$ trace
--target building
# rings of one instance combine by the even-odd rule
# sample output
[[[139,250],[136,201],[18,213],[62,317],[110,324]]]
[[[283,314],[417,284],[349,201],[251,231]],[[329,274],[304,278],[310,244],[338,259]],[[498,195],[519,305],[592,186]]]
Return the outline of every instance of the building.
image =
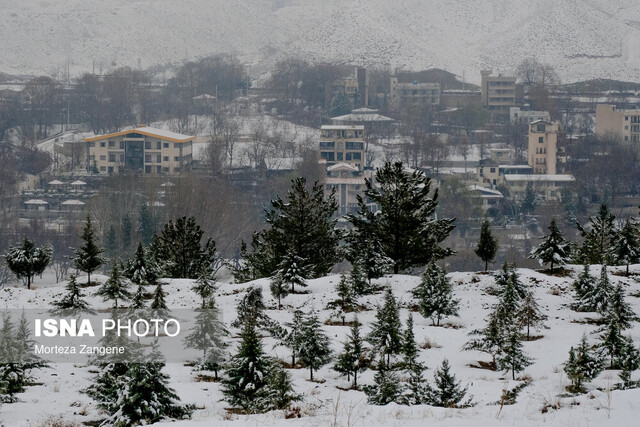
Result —
[[[481,104],[486,108],[495,116],[507,118],[510,112],[511,107],[515,106],[516,100],[516,78],[499,74],[498,76],[492,76],[492,71],[486,70],[481,70]]]
[[[493,189],[474,184],[467,187],[471,197],[480,200],[481,208],[486,212],[488,209],[497,207],[504,199],[503,195],[500,191]]]
[[[509,111],[510,111],[510,122],[513,123],[529,124],[535,121],[539,121],[540,120],[550,122],[551,118],[549,112],[545,111],[541,111],[522,109],[519,107],[511,107]]]
[[[449,89],[441,90],[440,101],[441,106],[448,108],[462,108],[475,106],[480,108],[481,104],[481,91],[473,90]]]
[[[505,186],[509,189],[510,194],[517,200],[522,200],[524,199],[527,186],[531,183],[533,192],[538,195],[544,200],[551,201],[557,201],[561,200],[561,192],[564,187],[572,186],[576,179],[572,175],[562,174],[557,174],[553,175],[549,174],[542,175],[538,174],[520,175],[522,174],[504,175]]]
[[[192,143],[195,137],[184,135],[169,131],[143,126],[137,128],[123,131],[84,139],[87,153],[87,170],[103,174],[111,174],[126,171],[130,171],[151,174],[173,174],[184,170],[190,166],[193,160],[193,150]]]
[[[615,105],[607,104],[598,104],[596,107],[596,133],[599,137],[610,136],[614,136],[618,138],[620,142],[637,144],[640,143],[640,109],[618,109]]]
[[[483,185],[487,185],[493,188],[504,184],[506,175],[527,175],[533,173],[533,169],[527,165],[508,165],[502,164],[500,165],[486,165],[480,166],[477,170],[477,178]]]
[[[369,75],[367,68],[355,67],[353,75],[336,80],[331,86],[331,96],[327,96],[327,102],[336,97],[338,93],[342,92],[349,96],[354,108],[368,107]]]
[[[528,164],[533,168],[534,174],[548,174],[553,175],[565,172],[566,162],[566,154],[564,140],[564,134],[561,132],[559,124],[541,120],[537,120],[529,125],[528,152]]]
[[[365,178],[371,178],[371,171],[362,171],[352,164],[344,163],[338,163],[334,165],[327,167],[327,176],[324,181],[325,189],[325,195],[329,195],[331,191],[335,191],[335,197],[338,204],[337,215],[343,215],[351,213],[356,213],[358,209],[357,195],[362,194],[365,188]]]
[[[395,106],[414,104],[436,106],[440,104],[440,83],[420,83],[416,81],[409,83],[399,83],[397,77],[391,77],[390,82],[390,103]]]
[[[378,113],[377,109],[361,108],[354,110],[349,114],[331,118],[332,124],[335,125],[363,125],[367,134],[389,131],[393,128],[394,120]]]
[[[321,135],[319,145],[320,158],[326,161],[326,166],[331,166],[341,162],[352,164],[360,170],[364,167],[365,155],[364,126],[360,125],[326,125],[321,127]]]

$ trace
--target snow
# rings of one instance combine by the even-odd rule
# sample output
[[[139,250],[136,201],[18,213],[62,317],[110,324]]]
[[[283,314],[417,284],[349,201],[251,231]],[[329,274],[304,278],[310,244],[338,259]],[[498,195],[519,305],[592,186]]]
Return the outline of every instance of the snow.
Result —
[[[577,322],[594,314],[572,312],[566,307],[573,300],[569,285],[582,270],[582,266],[570,266],[573,277],[553,277],[528,269],[518,269],[521,281],[532,286],[543,311],[549,318],[546,323],[549,328],[535,333],[544,336],[536,341],[523,342],[524,350],[534,363],[523,372],[534,381],[521,392],[514,406],[496,406],[504,387],[511,389],[518,384],[501,372],[472,368],[468,364],[490,360],[488,355],[474,351],[461,351],[471,330],[482,327],[496,297],[488,295],[486,290],[494,281],[491,275],[469,272],[449,273],[455,297],[460,300],[460,318],[446,318],[447,327],[431,327],[431,321],[414,312],[415,334],[418,345],[430,342],[432,348],[420,350],[419,360],[430,368],[423,376],[432,383],[435,370],[445,358],[451,362],[451,372],[468,387],[476,406],[466,409],[446,409],[421,405],[412,407],[393,404],[380,407],[368,405],[362,391],[342,391],[335,387],[348,387],[350,382],[326,365],[313,374],[324,383],[308,382],[308,369],[287,369],[292,376],[295,391],[303,394],[300,419],[285,420],[282,411],[248,416],[227,414],[219,383],[196,382],[190,367],[170,362],[164,370],[171,378],[170,386],[175,389],[183,403],[194,403],[199,407],[191,420],[156,424],[170,426],[250,425],[330,425],[336,416],[338,425],[346,425],[349,415],[353,425],[421,426],[430,421],[446,426],[493,425],[533,426],[542,424],[571,426],[634,425],[640,405],[640,389],[607,392],[607,388],[618,382],[617,371],[605,371],[589,386],[590,393],[573,397],[558,397],[569,383],[561,365],[567,360],[569,347],[577,345],[583,332],[595,332],[596,326]],[[78,391],[89,385],[95,369],[81,364],[58,363],[35,373],[35,384],[18,396],[19,403],[1,405],[3,424],[14,426],[41,425],[44,420],[59,417],[68,422],[81,422],[102,418],[93,400]],[[283,299],[284,310],[277,310],[277,302],[269,292],[270,279],[261,279],[242,285],[220,283],[215,297],[226,325],[235,317],[235,307],[250,286],[262,286],[268,315],[282,324],[292,320],[295,307],[308,312],[314,308],[323,322],[332,313],[324,308],[335,296],[334,286],[341,279],[337,274],[322,278],[308,281],[307,294],[293,294]],[[37,277],[31,292],[16,284],[0,290],[0,306],[16,308],[47,308],[64,293],[64,283],[55,284],[49,270],[41,279]],[[202,300],[190,289],[194,281],[185,279],[166,279],[167,304],[174,309],[198,308]],[[409,292],[420,282],[419,276],[391,275],[375,280],[379,284],[391,286],[401,306],[400,316],[403,326],[408,316],[407,304],[413,300]],[[612,284],[624,283],[628,301],[636,312],[640,312],[640,298],[632,296],[640,291],[638,276],[628,278],[612,274],[624,271],[625,267],[609,267]],[[382,303],[383,293],[362,297],[360,302],[371,309],[358,313],[364,337],[375,318],[375,305]],[[323,325],[335,354],[340,353],[350,327]],[[276,341],[268,336],[263,339],[263,350],[284,360],[290,359],[289,350],[275,345]],[[359,375],[359,384],[372,384],[375,371],[368,370]],[[93,307],[107,308],[109,304],[94,296],[87,296]],[[635,322],[629,332],[637,344],[640,337],[640,323]],[[592,265],[591,274],[598,278],[601,268]],[[543,413],[542,408],[547,404],[560,406]],[[94,274],[91,280],[106,281],[106,276]],[[230,351],[234,351],[239,339],[233,337]],[[640,264],[631,267],[632,273],[640,274]],[[88,295],[97,288],[84,288]],[[78,282],[83,283],[87,277],[80,275]],[[596,342],[595,335],[589,335],[590,342]]]

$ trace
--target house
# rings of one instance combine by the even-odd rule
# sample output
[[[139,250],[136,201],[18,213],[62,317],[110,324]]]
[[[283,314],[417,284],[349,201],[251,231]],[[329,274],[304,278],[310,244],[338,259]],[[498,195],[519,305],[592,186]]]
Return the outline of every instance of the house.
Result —
[[[561,132],[559,123],[552,123],[548,121],[538,120],[529,124],[528,149],[528,164],[532,167],[535,174],[548,174],[553,175],[565,172],[567,159],[566,150],[564,140],[564,134]]]
[[[379,110],[367,108],[354,109],[350,114],[349,114],[331,118],[333,125],[361,125],[365,127],[366,132],[370,133],[373,132],[381,132],[391,130],[394,124],[394,120],[378,113]]]
[[[618,138],[620,142],[638,144],[640,143],[640,109],[618,109],[615,105],[605,104],[598,104],[596,107],[596,133],[599,137],[612,136]]]
[[[87,170],[100,174],[111,174],[126,171],[138,172],[148,174],[174,174],[189,168],[193,161],[193,148],[192,143],[195,137],[145,126],[137,128],[84,139],[87,153]]]
[[[319,145],[320,158],[325,160],[328,166],[343,162],[355,165],[359,170],[363,169],[365,158],[364,125],[325,125],[321,127],[321,135]]]
[[[526,192],[527,185],[531,184],[533,192],[540,196],[543,200],[552,201],[558,201],[561,197],[561,192],[564,187],[572,186],[576,179],[572,175],[562,174],[527,174],[529,175],[516,174],[504,175],[505,186],[509,189],[510,194],[518,200],[523,200]]]
[[[483,185],[487,185],[493,188],[504,184],[504,179],[506,175],[525,175],[533,173],[533,169],[527,165],[509,165],[501,164],[499,165],[482,165],[477,170],[477,178]]]
[[[503,194],[500,191],[474,184],[468,187],[471,197],[480,199],[482,208],[485,212],[490,208],[499,206],[498,205],[504,198]]]
[[[496,76],[492,76],[492,71],[488,70],[481,70],[481,104],[490,111],[494,117],[503,118],[509,117],[510,112],[510,108],[515,106],[516,100],[516,78],[511,76],[504,76],[500,74]]]
[[[362,171],[352,164],[344,163],[338,163],[327,168],[327,176],[324,182],[326,196],[335,190],[335,197],[338,204],[338,214],[343,215],[357,212],[358,208],[357,195],[362,193],[365,188],[365,178],[371,178],[371,171]]]
[[[423,83],[415,81],[408,83],[403,83],[399,82],[397,77],[390,77],[390,101],[392,105],[396,106],[412,104],[436,106],[440,105],[440,83]]]
[[[512,107],[509,109],[510,115],[510,123],[520,123],[529,124],[535,121],[539,121],[540,120],[549,122],[551,120],[549,111],[538,111],[534,110],[522,109],[519,107]]]

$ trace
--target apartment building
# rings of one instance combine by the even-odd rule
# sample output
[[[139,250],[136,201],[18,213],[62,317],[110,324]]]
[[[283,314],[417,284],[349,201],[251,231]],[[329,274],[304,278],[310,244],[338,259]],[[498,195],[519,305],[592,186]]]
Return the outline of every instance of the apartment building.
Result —
[[[395,106],[412,104],[427,105],[435,106],[440,104],[440,83],[420,83],[415,81],[408,83],[399,83],[397,77],[391,77],[390,82],[390,103]]]
[[[607,104],[598,104],[596,108],[596,134],[601,137],[608,135],[612,135],[618,138],[622,143],[632,143],[636,144],[640,143],[640,109],[618,109],[615,105]]]
[[[486,108],[495,116],[504,117],[508,117],[510,112],[510,108],[515,106],[516,98],[516,77],[504,76],[500,74],[496,76],[492,76],[492,71],[488,70],[481,70],[481,103]]]
[[[509,111],[510,111],[510,123],[520,123],[529,124],[535,121],[541,120],[549,122],[551,120],[549,112],[545,111],[538,111],[534,110],[522,109],[519,107],[511,107]]]
[[[326,166],[330,166],[340,163],[352,164],[360,170],[362,170],[364,165],[365,157],[364,125],[326,125],[321,127],[321,135],[319,145],[320,158],[326,161]]]
[[[566,153],[564,143],[564,134],[561,132],[559,124],[541,120],[532,122],[529,126],[528,149],[528,163],[533,169],[534,174],[548,174],[553,175],[563,173],[566,167]]]
[[[193,149],[192,144],[195,137],[145,126],[123,131],[84,139],[87,153],[87,170],[103,174],[112,174],[127,171],[138,172],[148,174],[173,174],[185,170],[193,162]]]

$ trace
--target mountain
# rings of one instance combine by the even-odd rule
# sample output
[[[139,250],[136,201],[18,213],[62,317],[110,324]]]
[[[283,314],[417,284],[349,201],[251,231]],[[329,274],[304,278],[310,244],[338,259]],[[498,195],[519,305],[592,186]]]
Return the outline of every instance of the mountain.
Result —
[[[191,59],[217,53],[232,53],[251,65],[255,75],[277,59],[291,55],[317,61],[338,61],[363,65],[388,65],[408,69],[443,68],[477,83],[480,69],[489,68],[510,74],[525,57],[534,57],[555,67],[563,81],[603,78],[636,81],[640,75],[640,3],[635,0],[534,0],[527,1],[491,0],[402,0],[395,2],[384,0],[189,0],[41,0],[33,2],[2,0],[0,38],[0,72],[15,74],[64,74],[68,63],[72,74],[127,65],[147,67]]]

